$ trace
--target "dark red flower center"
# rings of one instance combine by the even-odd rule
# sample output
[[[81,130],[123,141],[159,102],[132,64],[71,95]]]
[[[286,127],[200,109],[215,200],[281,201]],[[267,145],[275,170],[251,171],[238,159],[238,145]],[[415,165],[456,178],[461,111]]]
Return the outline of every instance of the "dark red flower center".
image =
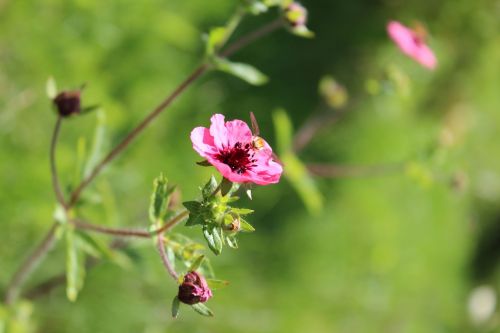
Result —
[[[229,147],[222,149],[216,157],[219,161],[229,166],[234,173],[242,174],[248,170],[255,166],[256,159],[254,159],[254,149],[252,144],[248,143],[244,145],[238,141],[233,147]]]

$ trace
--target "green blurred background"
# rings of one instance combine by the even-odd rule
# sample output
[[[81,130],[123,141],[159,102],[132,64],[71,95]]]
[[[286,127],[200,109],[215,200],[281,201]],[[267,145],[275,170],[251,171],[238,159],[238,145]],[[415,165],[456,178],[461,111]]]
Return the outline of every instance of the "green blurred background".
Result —
[[[87,272],[86,283],[76,303],[67,301],[63,286],[31,303],[23,303],[19,310],[19,333],[27,320],[36,332],[474,332],[499,332],[500,315],[494,307],[500,284],[498,261],[500,251],[500,0],[412,1],[384,0],[302,1],[311,14],[309,26],[316,34],[315,40],[301,39],[281,30],[239,52],[233,59],[253,64],[271,77],[269,84],[256,88],[226,74],[210,73],[197,82],[97,179],[84,198],[97,204],[85,209],[85,217],[103,225],[146,227],[148,202],[153,179],[162,171],[181,188],[185,201],[198,196],[198,186],[207,180],[214,169],[197,167],[198,155],[192,150],[188,132],[195,126],[207,126],[212,113],[248,120],[249,110],[259,118],[262,136],[274,142],[272,111],[281,106],[287,110],[296,129],[323,106],[316,86],[323,75],[333,75],[350,93],[349,107],[338,123],[319,133],[299,156],[304,163],[321,162],[342,165],[381,165],[404,162],[406,167],[390,174],[315,180],[325,199],[323,211],[316,215],[308,213],[292,186],[284,179],[279,185],[256,188],[253,201],[241,202],[257,211],[249,218],[258,231],[240,237],[240,250],[228,249],[212,261],[218,277],[232,281],[230,286],[217,292],[209,304],[217,316],[207,320],[185,307],[177,320],[170,319],[170,303],[177,287],[164,271],[153,245],[144,240],[131,243],[137,264],[127,270],[105,262]],[[76,88],[86,81],[84,104],[100,103],[106,114],[106,140],[109,148],[170,92],[199,63],[203,53],[202,33],[225,22],[238,4],[231,0],[140,1],[54,0],[36,1],[0,0],[0,226],[0,289],[4,289],[19,263],[50,226],[55,203],[49,172],[48,146],[56,117],[45,94],[45,81],[53,74],[60,88]],[[385,33],[385,24],[392,18],[410,25],[415,19],[424,23],[430,32],[429,40],[439,59],[439,68],[431,73],[401,54]],[[96,117],[89,115],[64,121],[58,155],[61,177],[65,185],[74,183],[78,140],[91,144]],[[59,244],[27,283],[27,288],[64,271],[64,246]],[[276,11],[245,19],[234,38],[275,18]],[[201,241],[199,229],[188,233]]]

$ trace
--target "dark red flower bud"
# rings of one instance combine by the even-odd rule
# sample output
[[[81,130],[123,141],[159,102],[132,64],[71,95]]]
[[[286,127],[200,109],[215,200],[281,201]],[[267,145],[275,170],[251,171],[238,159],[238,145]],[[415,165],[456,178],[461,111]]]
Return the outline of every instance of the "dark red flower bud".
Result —
[[[64,91],[59,93],[53,100],[53,102],[57,109],[58,114],[62,117],[67,117],[73,114],[77,114],[81,112],[80,96],[81,92],[79,90],[75,91]]]
[[[209,287],[204,277],[193,271],[186,274],[182,283],[179,287],[178,296],[180,301],[186,304],[192,305],[198,303],[203,303],[212,297],[212,292]]]

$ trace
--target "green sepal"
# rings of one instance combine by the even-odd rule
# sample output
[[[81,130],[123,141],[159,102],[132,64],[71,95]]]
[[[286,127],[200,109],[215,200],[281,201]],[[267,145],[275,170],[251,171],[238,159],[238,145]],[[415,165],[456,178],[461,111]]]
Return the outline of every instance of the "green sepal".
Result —
[[[208,285],[210,289],[215,290],[223,288],[229,285],[229,281],[216,279],[206,279]]]
[[[173,318],[177,318],[178,314],[179,314],[180,302],[179,298],[176,295],[172,301],[171,312]]]
[[[251,224],[244,220],[245,219],[240,218],[240,230],[244,232],[251,232],[255,231],[255,229]]]
[[[196,312],[202,315],[210,317],[213,317],[214,315],[213,311],[208,308],[207,306],[202,303],[192,304],[191,306]]]
[[[251,214],[255,211],[251,209],[241,208],[232,208],[231,211],[239,215],[246,215]]]

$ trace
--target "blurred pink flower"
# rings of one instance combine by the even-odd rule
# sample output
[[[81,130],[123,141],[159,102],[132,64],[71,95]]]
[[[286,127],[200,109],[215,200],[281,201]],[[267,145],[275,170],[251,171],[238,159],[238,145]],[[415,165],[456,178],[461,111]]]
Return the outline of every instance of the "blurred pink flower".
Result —
[[[397,45],[403,53],[407,55],[425,67],[432,70],[437,66],[437,61],[433,52],[425,43],[423,36],[396,21],[390,21],[387,26],[387,30],[390,37]]]
[[[266,141],[257,136],[254,136],[246,123],[240,120],[224,121],[224,116],[220,114],[216,114],[211,117],[211,124],[210,128],[200,127],[195,128],[191,133],[191,139],[194,149],[220,172],[224,177],[233,182],[242,183],[255,183],[261,185],[266,185],[278,182],[282,173],[282,166],[273,159],[273,153],[271,148]]]

